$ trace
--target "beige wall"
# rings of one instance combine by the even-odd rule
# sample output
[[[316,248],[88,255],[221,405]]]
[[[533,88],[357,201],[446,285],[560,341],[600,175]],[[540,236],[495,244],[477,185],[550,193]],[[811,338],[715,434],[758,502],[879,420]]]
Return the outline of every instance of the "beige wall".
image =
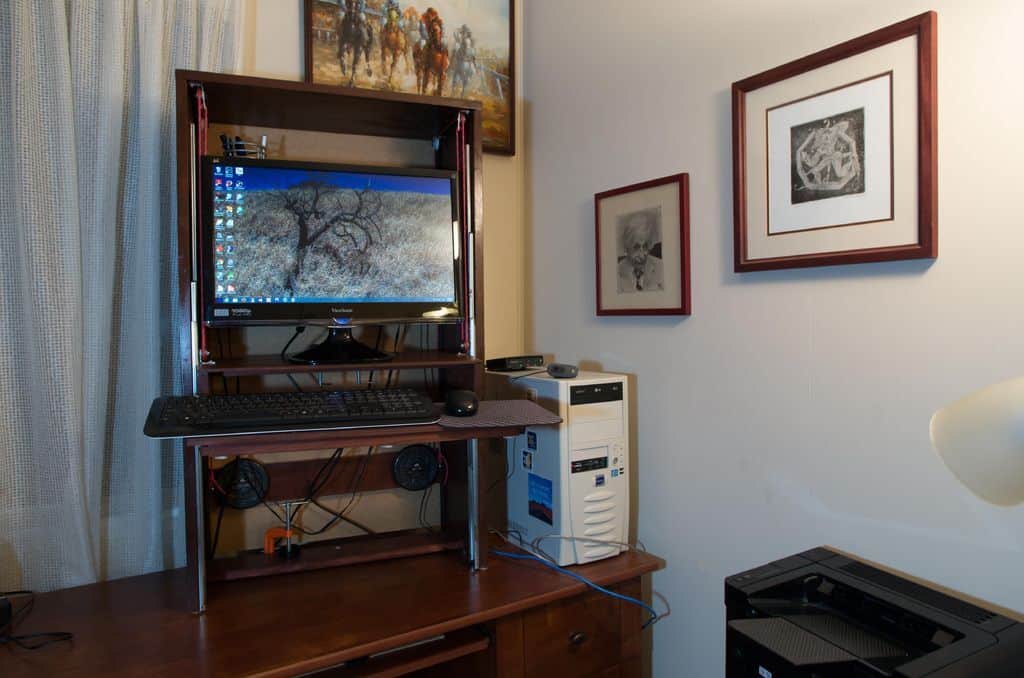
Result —
[[[518,148],[516,156],[484,155],[484,260],[486,309],[485,318],[486,358],[522,353],[525,343],[524,316],[524,267],[523,192],[525,163],[523,157],[523,112],[521,104],[517,109]],[[303,78],[302,0],[247,0],[241,73],[251,75],[297,80]],[[522,86],[522,30],[517,34],[517,99],[521,101]],[[516,0],[516,18],[522,26],[521,0]]]
[[[1024,138],[1019,134],[1021,41],[1024,6],[1019,0],[782,0],[650,1],[627,7],[617,0],[582,2],[531,2],[524,27],[529,124],[527,207],[535,236],[531,243],[532,327],[528,348],[636,374],[640,538],[670,565],[653,582],[673,603],[673,615],[654,629],[654,676],[721,676],[724,653],[723,577],[824,542],[1012,608],[1024,609],[1024,587],[1015,584],[1024,565],[1024,507],[1000,508],[983,503],[957,482],[929,446],[930,413],[966,391],[1024,373],[1024,232],[1019,203]],[[733,273],[730,83],[932,8],[938,11],[939,258],[933,262],[907,262],[745,274]],[[593,193],[681,171],[690,171],[693,316],[686,319],[598,318],[594,315]]]

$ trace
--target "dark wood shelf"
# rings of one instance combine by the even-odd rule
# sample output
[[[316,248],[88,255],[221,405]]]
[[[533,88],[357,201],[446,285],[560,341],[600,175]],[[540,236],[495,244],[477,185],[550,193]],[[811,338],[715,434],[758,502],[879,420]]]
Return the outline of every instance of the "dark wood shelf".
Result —
[[[475,101],[315,84],[293,81],[191,71],[178,71],[178,81],[202,82],[204,88],[211,122],[278,128],[391,137],[430,139],[446,130],[458,110],[480,111],[482,105]]]
[[[185,438],[185,445],[192,448],[199,447],[203,456],[232,456],[308,450],[330,449],[341,447],[366,447],[386,444],[403,445],[415,443],[438,443],[510,437],[522,434],[526,426],[460,428],[445,428],[437,424],[422,425],[328,430],[301,432],[268,433]]]
[[[312,373],[354,371],[387,371],[392,370],[473,367],[481,364],[482,360],[464,355],[439,351],[405,351],[396,355],[392,361],[373,363],[345,363],[322,365],[306,365],[287,362],[278,355],[256,355],[237,358],[225,358],[199,367],[200,371],[209,374],[220,374],[226,377],[300,373]]]
[[[320,496],[329,496],[333,494],[348,494],[357,477],[360,491],[369,492],[399,488],[394,478],[393,464],[396,453],[376,452],[367,459],[364,455],[341,456],[333,473],[321,483]],[[324,458],[317,458],[297,461],[266,461],[273,479],[264,499],[269,502],[278,502],[304,498],[307,494],[310,481],[324,465]]]
[[[462,530],[458,534],[453,530],[438,534],[429,533],[422,529],[409,530],[372,535],[308,542],[300,547],[298,555],[291,559],[285,559],[277,554],[266,554],[261,550],[246,551],[236,556],[207,561],[207,581],[229,581],[262,576],[293,573],[310,570],[436,553],[463,548],[465,544],[464,525]]]

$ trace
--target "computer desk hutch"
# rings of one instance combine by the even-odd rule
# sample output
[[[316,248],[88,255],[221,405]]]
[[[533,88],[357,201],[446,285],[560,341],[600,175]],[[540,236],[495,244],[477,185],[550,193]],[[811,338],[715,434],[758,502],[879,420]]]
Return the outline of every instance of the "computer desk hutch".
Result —
[[[77,633],[72,647],[0,658],[0,673],[10,676],[66,671],[168,675],[294,675],[322,671],[341,676],[429,675],[603,677],[640,675],[642,659],[641,611],[536,564],[488,558],[489,540],[481,484],[487,476],[486,455],[476,441],[518,435],[524,427],[452,429],[421,426],[188,439],[184,443],[187,568],[40,595],[21,632],[60,627]],[[217,152],[207,126],[213,124],[412,139],[432,144],[435,167],[458,171],[464,198],[460,209],[470,321],[468,336],[456,325],[432,325],[434,350],[399,353],[385,370],[437,369],[435,399],[452,387],[484,392],[484,337],[481,106],[476,102],[191,71],[176,72],[178,260],[178,375],[191,392],[210,393],[217,379],[323,372],[326,368],[288,364],[276,356],[232,356],[202,353],[232,340],[225,330],[198,325],[195,248],[198,208],[195,190],[200,155]],[[414,530],[305,545],[300,559],[270,559],[258,553],[208,561],[207,479],[212,457],[411,443],[440,443],[449,463],[449,478],[442,490],[442,530],[437,535]],[[581,575],[633,597],[642,596],[641,577],[665,566],[661,558],[631,552],[577,569]],[[322,460],[269,462],[272,501],[301,497]],[[394,488],[388,453],[370,458],[360,491]],[[324,494],[345,492],[357,464],[347,459]],[[367,370],[366,364],[331,365],[330,372]],[[408,647],[443,633],[445,640]]]

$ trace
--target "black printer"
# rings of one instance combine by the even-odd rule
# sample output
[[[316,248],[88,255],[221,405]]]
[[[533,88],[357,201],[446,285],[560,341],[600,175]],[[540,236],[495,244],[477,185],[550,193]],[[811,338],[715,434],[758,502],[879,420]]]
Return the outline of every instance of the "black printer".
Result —
[[[906,678],[1024,678],[1024,625],[995,612],[884,571],[821,546],[732,576],[725,579],[727,678],[834,678],[888,676]]]

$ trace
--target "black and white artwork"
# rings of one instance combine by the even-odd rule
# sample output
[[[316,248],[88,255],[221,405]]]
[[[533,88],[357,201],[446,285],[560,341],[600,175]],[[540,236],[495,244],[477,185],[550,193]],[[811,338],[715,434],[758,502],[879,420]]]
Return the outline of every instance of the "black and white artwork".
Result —
[[[893,219],[893,186],[892,73],[884,73],[866,79],[766,109],[765,141],[767,178],[767,206],[765,237],[829,228],[856,226]],[[856,249],[850,243],[845,248]]]
[[[660,291],[664,289],[664,267],[662,259],[662,206],[657,206],[617,215],[616,224],[616,245],[618,257],[618,292],[622,294]]]
[[[689,257],[688,237],[689,229],[688,174],[681,173],[609,190],[595,194],[596,308],[598,316],[665,315],[686,315],[690,314]]]
[[[796,204],[860,193],[865,191],[865,142],[864,107],[790,127],[791,165],[791,204]]]

